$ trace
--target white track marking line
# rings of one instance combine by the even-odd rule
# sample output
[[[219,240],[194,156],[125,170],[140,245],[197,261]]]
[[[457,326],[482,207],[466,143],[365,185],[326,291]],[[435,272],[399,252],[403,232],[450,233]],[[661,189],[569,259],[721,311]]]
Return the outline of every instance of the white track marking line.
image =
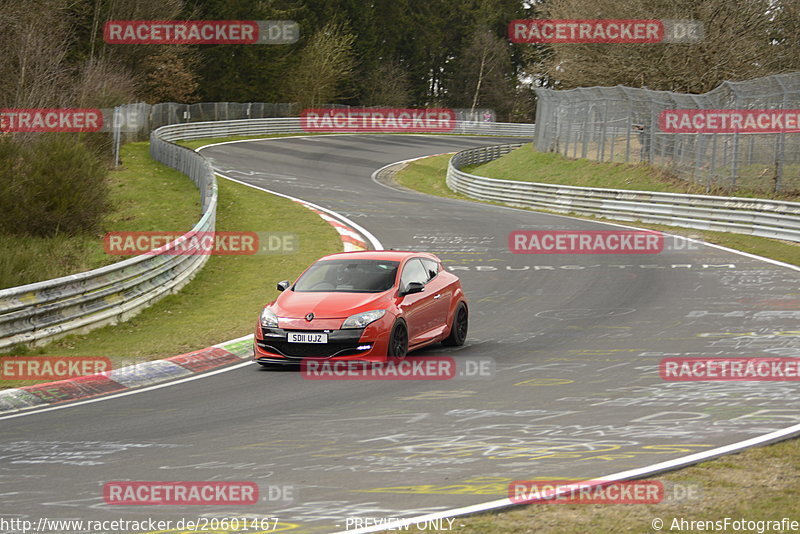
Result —
[[[791,436],[800,433],[800,424],[757,437],[732,444],[643,467],[617,473],[593,479],[589,481],[619,481],[687,466],[708,459]],[[363,534],[412,525],[427,521],[481,512],[518,505],[507,498],[401,520],[373,527],[342,531],[335,534]],[[768,258],[682,236],[662,232],[662,234],[683,239],[743,256],[800,271],[800,267]],[[536,212],[540,214],[599,224],[635,229],[644,229],[638,227],[616,223],[600,221],[544,212]],[[432,156],[424,156],[388,164],[372,173],[372,182],[395,191],[405,192],[381,183],[376,180],[377,173],[386,168],[401,163],[405,163]],[[484,203],[472,200],[462,200],[466,202],[475,203],[497,208],[528,212],[533,210]],[[257,188],[281,196],[285,196],[265,189]],[[447,199],[461,201],[460,199]]]
[[[350,226],[367,238],[375,250],[383,250],[384,248],[380,241],[370,232],[350,219],[339,213],[302,199],[254,185],[228,176],[214,168],[214,173],[230,181],[268,193],[273,195],[291,200],[313,208],[329,215]],[[202,150],[210,147],[228,144],[247,142],[276,140],[283,139],[300,138],[319,137],[321,136],[297,135],[299,136],[275,137],[257,139],[230,141],[201,146],[194,150],[199,153]],[[337,134],[340,135],[358,135],[356,134]]]
[[[772,441],[777,441],[795,434],[800,433],[800,424],[754,438],[709,450],[650,465],[584,481],[588,483],[621,481],[638,478],[643,476],[671,470],[697,463],[701,461]],[[514,503],[509,498],[477,504],[385,523],[378,526],[340,531],[333,534],[363,534],[401,528],[419,523],[456,516],[472,514],[514,506],[522,506],[527,503]]]
[[[297,135],[293,135],[266,137],[219,142],[201,146],[194,150],[198,152],[203,149],[222,145],[271,140],[302,138],[315,140],[327,137],[355,136],[380,135],[397,135],[423,137],[430,137],[439,139],[448,137],[463,138],[483,138],[488,137],[475,134],[455,134],[448,136],[437,134],[412,133],[402,134],[398,133],[394,134],[375,132],[364,132],[360,133],[325,133],[311,134],[301,133]],[[496,136],[499,138],[515,138],[515,136]],[[526,137],[519,137],[522,139],[529,139]],[[429,156],[422,156],[423,158]]]
[[[280,193],[258,186],[232,178],[215,170],[215,174],[233,182],[281,197],[303,204],[325,213],[333,217],[350,226],[367,238],[375,250],[384,250],[380,241],[366,229],[344,216],[334,211],[292,196]]]
[[[537,213],[543,215],[598,224],[638,230],[649,230],[646,228],[619,223],[602,221],[591,218],[582,218],[568,215],[504,205],[485,202],[477,199],[462,199],[446,197],[435,197],[444,200],[459,202],[467,202],[473,205],[478,205],[520,212]],[[800,271],[800,267],[792,264],[715,244],[692,238],[660,231],[661,235],[677,238],[754,259],[794,270]],[[426,156],[398,161],[384,166],[372,173],[372,181],[381,186],[397,192],[421,194],[428,196],[433,196],[414,190],[408,191],[392,187],[377,181],[377,174],[383,170],[394,165],[411,162],[430,157],[453,153],[448,152],[430,156]],[[689,230],[698,230],[688,227],[679,227]]]
[[[138,389],[131,390],[113,394],[74,402],[68,402],[62,405],[58,405],[4,416],[0,416],[0,421],[10,419],[32,415],[94,403],[154,390],[208,377],[240,368],[249,365],[255,364],[255,361],[248,361],[211,371],[180,379]]]
[[[394,166],[394,165],[405,164],[429,157],[434,157],[449,154],[454,154],[457,152],[447,152],[443,153],[427,156],[423,156],[399,161],[385,165],[372,173],[371,180],[378,185],[393,191],[406,193],[409,192],[404,190],[393,187],[387,184],[382,183],[377,180],[377,175],[382,171],[387,168]],[[422,194],[426,196],[432,196],[421,192],[413,190],[409,190],[415,193]],[[451,199],[454,200],[461,200],[459,199]]]

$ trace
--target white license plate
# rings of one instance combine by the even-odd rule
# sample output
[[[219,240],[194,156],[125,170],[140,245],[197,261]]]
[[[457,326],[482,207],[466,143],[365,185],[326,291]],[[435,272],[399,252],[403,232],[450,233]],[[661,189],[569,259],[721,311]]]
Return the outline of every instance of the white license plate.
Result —
[[[293,343],[312,343],[323,344],[327,343],[327,334],[313,333],[306,333],[288,332],[288,342]]]

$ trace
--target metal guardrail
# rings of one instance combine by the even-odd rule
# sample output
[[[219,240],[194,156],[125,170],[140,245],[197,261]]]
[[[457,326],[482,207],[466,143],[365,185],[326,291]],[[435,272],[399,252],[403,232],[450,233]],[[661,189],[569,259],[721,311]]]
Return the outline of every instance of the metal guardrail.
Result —
[[[19,344],[35,344],[71,333],[80,333],[129,318],[161,298],[178,290],[191,280],[208,259],[207,254],[181,254],[171,253],[194,233],[214,231],[217,202],[217,184],[210,165],[203,157],[189,149],[165,142],[157,130],[151,134],[151,155],[156,159],[190,176],[200,191],[203,211],[200,219],[191,231],[164,247],[163,254],[149,254],[141,255],[90,271],[12,288],[0,290],[0,350]]]
[[[152,105],[140,102],[122,105],[115,108],[112,127],[119,134],[123,132],[128,140],[147,134],[161,126],[197,122],[244,120],[248,119],[283,118],[296,117],[301,109],[297,104],[254,102],[241,103],[231,102],[204,102],[192,104],[181,104],[172,102],[160,103]],[[486,124],[494,121],[495,113],[491,108],[452,108],[457,121],[467,123],[471,121]],[[324,104],[317,107],[345,110],[360,110],[365,108],[338,104]]]
[[[467,166],[489,162],[523,145],[516,143],[470,149],[459,152],[452,157],[448,166],[447,185],[453,190],[477,199],[507,203],[512,205],[545,209],[558,212],[590,215],[627,221],[638,221],[707,230],[732,232],[800,242],[800,203],[786,201],[625,190],[580,187],[488,178],[474,175],[460,170]]]
[[[159,128],[162,138],[168,141],[179,139],[192,139],[214,137],[264,135],[288,133],[306,134],[298,117],[290,118],[272,118],[201,122],[170,125]],[[533,137],[535,130],[534,124],[514,123],[484,122],[458,121],[454,130],[446,133],[474,135]],[[360,133],[356,129],[341,133]],[[370,131],[361,133],[379,133]]]
[[[153,131],[150,136],[150,153],[153,158],[189,176],[199,188],[203,215],[191,231],[164,247],[164,254],[141,255],[90,271],[8,289],[0,290],[0,350],[19,344],[37,344],[71,333],[82,333],[95,328],[127,319],[163,297],[178,290],[191,280],[208,259],[208,254],[169,254],[171,250],[179,246],[194,233],[214,230],[217,204],[217,186],[211,165],[203,156],[187,148],[172,143],[177,140],[217,137],[304,133],[299,118],[293,117],[187,123],[164,126]],[[529,124],[482,122],[459,122],[453,133],[481,135],[533,136],[534,126]]]

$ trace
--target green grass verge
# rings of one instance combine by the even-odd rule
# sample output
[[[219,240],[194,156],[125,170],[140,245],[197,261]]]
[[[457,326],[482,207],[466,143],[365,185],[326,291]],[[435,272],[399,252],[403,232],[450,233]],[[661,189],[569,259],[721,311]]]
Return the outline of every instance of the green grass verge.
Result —
[[[276,282],[285,279],[293,279],[307,266],[322,255],[341,251],[341,242],[337,232],[316,214],[294,202],[220,178],[216,230],[222,231],[289,232],[297,235],[298,252],[290,254],[260,254],[248,256],[212,256],[195,278],[176,295],[170,295],[126,322],[98,329],[84,335],[71,335],[31,351],[15,350],[13,354],[39,354],[51,356],[110,356],[115,364],[163,358],[199,349],[252,332],[260,309],[277,295]],[[35,382],[0,382],[0,387],[17,387]],[[151,222],[142,225],[149,229],[156,223]],[[150,160],[149,165],[156,166],[156,162]]]
[[[652,229],[674,234],[695,237],[704,241],[793,264],[800,265],[800,245],[789,242],[734,233],[706,231],[663,225],[634,222],[623,222],[623,224]],[[439,155],[411,162],[394,176],[395,181],[405,187],[433,195],[470,200],[470,198],[450,190],[445,183],[447,167],[451,155]],[[583,181],[576,179],[576,183],[569,183],[566,185],[576,185],[622,189],[627,180],[643,185],[645,179],[640,176],[648,168],[640,166],[628,166],[620,164],[587,162],[592,166],[603,167],[614,167],[613,172],[607,173],[598,185],[591,185],[587,183],[590,177]],[[470,172],[486,176],[486,167],[503,159],[501,158]],[[513,179],[511,175],[505,175],[495,170],[491,178]],[[613,220],[571,214],[571,216],[593,220],[613,222]],[[625,174],[619,174],[618,170],[627,167],[632,171],[632,177],[628,179]],[[537,181],[549,183],[561,183],[538,176]],[[574,163],[556,154],[546,154],[548,161],[552,155],[569,163]],[[515,162],[513,166],[519,172],[520,166]],[[503,157],[511,157],[516,153],[513,152]],[[558,167],[564,162],[558,162]]]
[[[137,230],[170,231],[189,230],[200,217],[199,193],[191,180],[177,171],[150,159],[148,152],[149,143],[141,142],[124,145],[121,152],[123,167],[110,172],[108,177],[110,198],[113,208],[103,220],[104,231],[124,231]],[[102,238],[103,234],[78,236],[59,236],[51,238],[37,238],[22,236],[0,236],[0,288],[13,287],[97,268],[127,258],[104,254]]]
[[[502,157],[482,165],[465,167],[465,171],[491,178],[602,188],[700,194],[707,194],[704,186],[678,179],[665,170],[644,164],[597,162],[585,159],[570,159],[556,153],[544,153],[536,151],[531,144],[526,144]],[[755,191],[745,188],[738,189],[734,195],[748,197],[797,199],[799,195],[772,195],[761,187]],[[730,194],[720,190],[709,193],[723,195]],[[743,178],[740,183],[747,182]]]
[[[578,504],[544,503],[521,506],[494,513],[455,518],[452,529],[446,530],[433,529],[428,532],[455,532],[469,534],[543,533],[549,534],[598,533],[635,533],[680,532],[680,534],[706,532],[712,529],[670,528],[680,524],[681,519],[688,521],[724,521],[726,517],[732,520],[779,521],[783,518],[800,521],[800,439],[793,439],[772,445],[756,448],[648,479],[662,481],[667,489],[665,502],[657,504]],[[670,489],[674,485],[695,490],[694,498],[688,498],[682,502],[670,501]],[[657,531],[652,526],[655,519],[662,520],[663,528]],[[506,496],[502,494],[487,496],[486,501]],[[790,530],[768,529],[763,532],[790,532]],[[738,532],[758,532],[757,528]],[[729,526],[727,532],[735,531]],[[720,528],[715,532],[726,532]]]

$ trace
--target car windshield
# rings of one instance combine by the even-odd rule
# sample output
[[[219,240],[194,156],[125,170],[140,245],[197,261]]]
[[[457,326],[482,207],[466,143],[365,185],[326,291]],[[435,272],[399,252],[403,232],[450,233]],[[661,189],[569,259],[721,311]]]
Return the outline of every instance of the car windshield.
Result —
[[[394,286],[399,263],[394,261],[353,259],[322,260],[311,266],[298,280],[293,288],[295,292],[361,292],[374,293],[386,291]]]

